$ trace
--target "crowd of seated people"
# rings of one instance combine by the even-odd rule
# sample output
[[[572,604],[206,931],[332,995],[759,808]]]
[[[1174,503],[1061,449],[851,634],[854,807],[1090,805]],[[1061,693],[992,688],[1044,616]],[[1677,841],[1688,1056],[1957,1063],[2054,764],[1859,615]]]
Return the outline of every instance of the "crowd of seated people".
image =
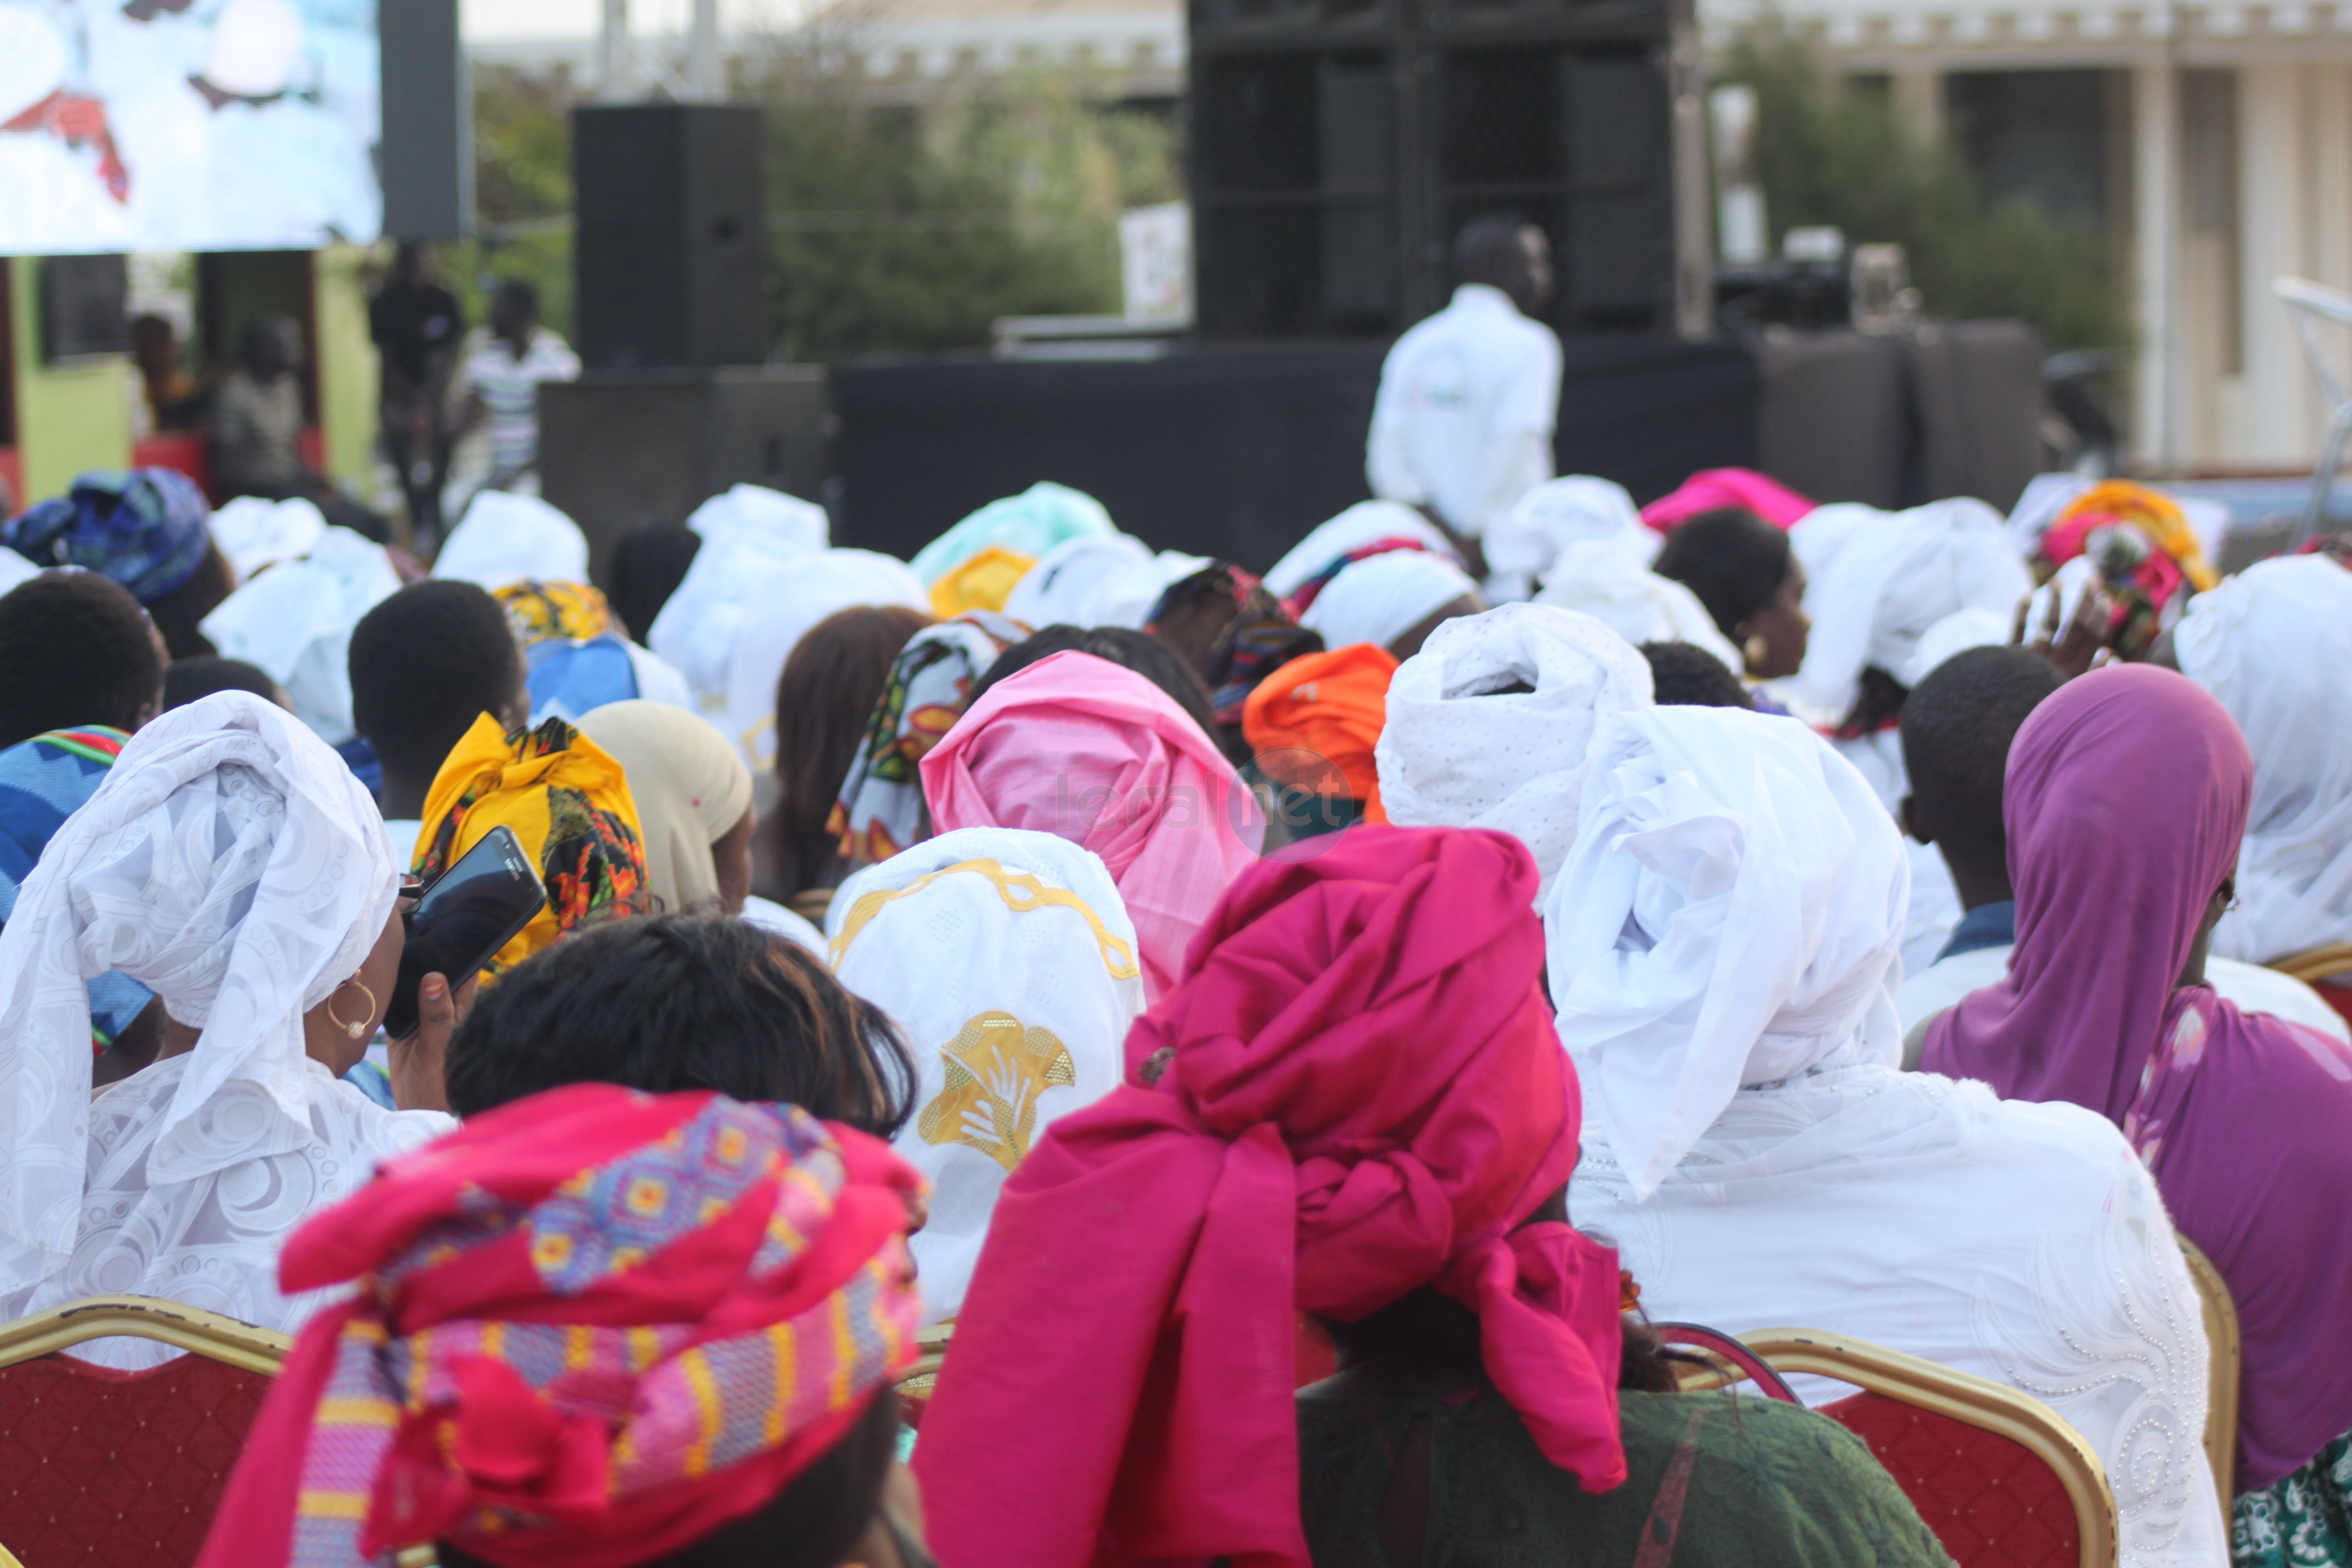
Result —
[[[2352,1563],[2352,1266],[2327,1239],[2352,1181],[2352,555],[2323,549],[2217,578],[2158,492],[2105,485],[2026,528],[1965,499],[1889,514],[1719,474],[1646,514],[1604,479],[1556,479],[1503,520],[1503,572],[1407,505],[1368,501],[1308,531],[1270,571],[1151,549],[1082,493],[1045,484],[962,519],[909,562],[832,545],[821,509],[746,486],[621,541],[596,586],[580,530],[541,500],[484,495],[419,579],[383,548],[335,525],[264,540],[164,474],[94,476],[0,531],[0,1325],[103,1295],[161,1298],[292,1337],[212,1519],[201,1568],[357,1568],[427,1546],[444,1565],[1354,1568],[1387,1563],[1940,1565],[1975,1551],[1821,1373],[1781,1380],[1735,1340],[1790,1327],[1870,1348],[2056,1433],[2131,1568]],[[492,951],[421,980],[411,925],[438,878],[507,833],[544,900]],[[2105,582],[2062,559],[2085,522],[2142,530],[2172,574]],[[63,1352],[129,1376],[178,1352],[121,1333]]]

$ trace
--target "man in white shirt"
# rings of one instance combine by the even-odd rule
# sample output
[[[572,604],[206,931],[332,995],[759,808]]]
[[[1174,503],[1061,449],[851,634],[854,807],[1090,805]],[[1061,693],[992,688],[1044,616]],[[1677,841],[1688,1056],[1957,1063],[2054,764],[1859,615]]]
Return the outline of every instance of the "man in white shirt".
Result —
[[[1550,329],[1534,318],[1552,294],[1554,270],[1543,231],[1515,216],[1488,216],[1465,225],[1454,245],[1454,268],[1459,283],[1449,306],[1404,332],[1385,360],[1368,447],[1367,477],[1376,497],[1431,508],[1457,536],[1475,544],[1490,521],[1507,513],[1528,491],[1553,478],[1552,443],[1562,374],[1560,343]]]
[[[577,380],[582,362],[562,337],[540,324],[538,292],[529,282],[513,279],[501,282],[489,305],[489,324],[468,338],[463,369],[470,390],[467,420],[488,432],[490,469],[488,486],[533,495],[539,493],[537,395],[542,382]]]

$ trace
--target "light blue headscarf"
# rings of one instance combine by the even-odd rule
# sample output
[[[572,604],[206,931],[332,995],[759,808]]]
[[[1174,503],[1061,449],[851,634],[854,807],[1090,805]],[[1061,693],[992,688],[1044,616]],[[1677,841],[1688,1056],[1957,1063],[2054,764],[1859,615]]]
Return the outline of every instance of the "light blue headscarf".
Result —
[[[992,501],[971,513],[918,552],[909,563],[913,573],[928,587],[992,544],[1034,559],[1041,558],[1056,546],[1076,538],[1113,536],[1118,531],[1102,503],[1084,492],[1049,481],[1041,481],[1020,494]]]

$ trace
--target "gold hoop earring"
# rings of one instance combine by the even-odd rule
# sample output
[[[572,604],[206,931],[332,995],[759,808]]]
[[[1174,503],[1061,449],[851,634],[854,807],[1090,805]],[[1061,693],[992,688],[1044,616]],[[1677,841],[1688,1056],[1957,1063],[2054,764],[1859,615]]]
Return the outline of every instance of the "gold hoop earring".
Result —
[[[368,1021],[375,1012],[376,1001],[371,989],[356,976],[344,984],[358,988],[367,999],[366,1009],[361,1020],[348,1023],[340,1018],[333,1007],[334,997],[331,996],[327,1005],[327,1014],[331,1021],[346,1033],[347,1037],[355,1041],[363,1037],[368,1031]],[[335,994],[340,995],[341,986]]]
[[[1742,648],[1742,652],[1746,662],[1751,671],[1763,667],[1770,653],[1770,643],[1760,634],[1754,634],[1746,638]]]

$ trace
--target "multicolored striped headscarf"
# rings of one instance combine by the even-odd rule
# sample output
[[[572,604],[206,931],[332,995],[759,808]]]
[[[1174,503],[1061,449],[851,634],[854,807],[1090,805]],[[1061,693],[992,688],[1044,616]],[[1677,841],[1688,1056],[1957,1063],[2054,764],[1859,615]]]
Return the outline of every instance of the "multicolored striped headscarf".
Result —
[[[106,575],[146,605],[182,585],[193,576],[210,545],[210,508],[201,489],[184,475],[164,468],[86,473],[77,479],[68,495],[42,501],[0,527],[0,542],[41,566],[77,566]]]
[[[23,883],[30,876],[47,843],[71,815],[89,800],[108,775],[129,736],[109,727],[92,726],[42,734],[0,752],[0,927],[13,912]],[[89,984],[93,1049],[103,1052],[148,1005],[152,993],[127,976],[111,971]]]
[[[358,1568],[436,1539],[509,1568],[614,1568],[662,1557],[758,1509],[843,1438],[877,1394],[914,1361],[919,1307],[904,1232],[922,1180],[879,1141],[781,1104],[744,1104],[706,1091],[656,1096],[583,1083],[477,1116],[457,1133],[386,1165],[374,1183],[294,1233],[280,1265],[288,1289],[358,1281],[352,1299],[310,1321],[269,1393],[214,1522],[197,1568]]]
[[[945,735],[965,710],[972,687],[1008,647],[1029,637],[1029,627],[1000,612],[976,609],[921,629],[911,637],[894,664],[827,822],[827,831],[838,837],[844,855],[860,866],[879,863],[929,837],[933,830],[918,769],[921,760]]]

